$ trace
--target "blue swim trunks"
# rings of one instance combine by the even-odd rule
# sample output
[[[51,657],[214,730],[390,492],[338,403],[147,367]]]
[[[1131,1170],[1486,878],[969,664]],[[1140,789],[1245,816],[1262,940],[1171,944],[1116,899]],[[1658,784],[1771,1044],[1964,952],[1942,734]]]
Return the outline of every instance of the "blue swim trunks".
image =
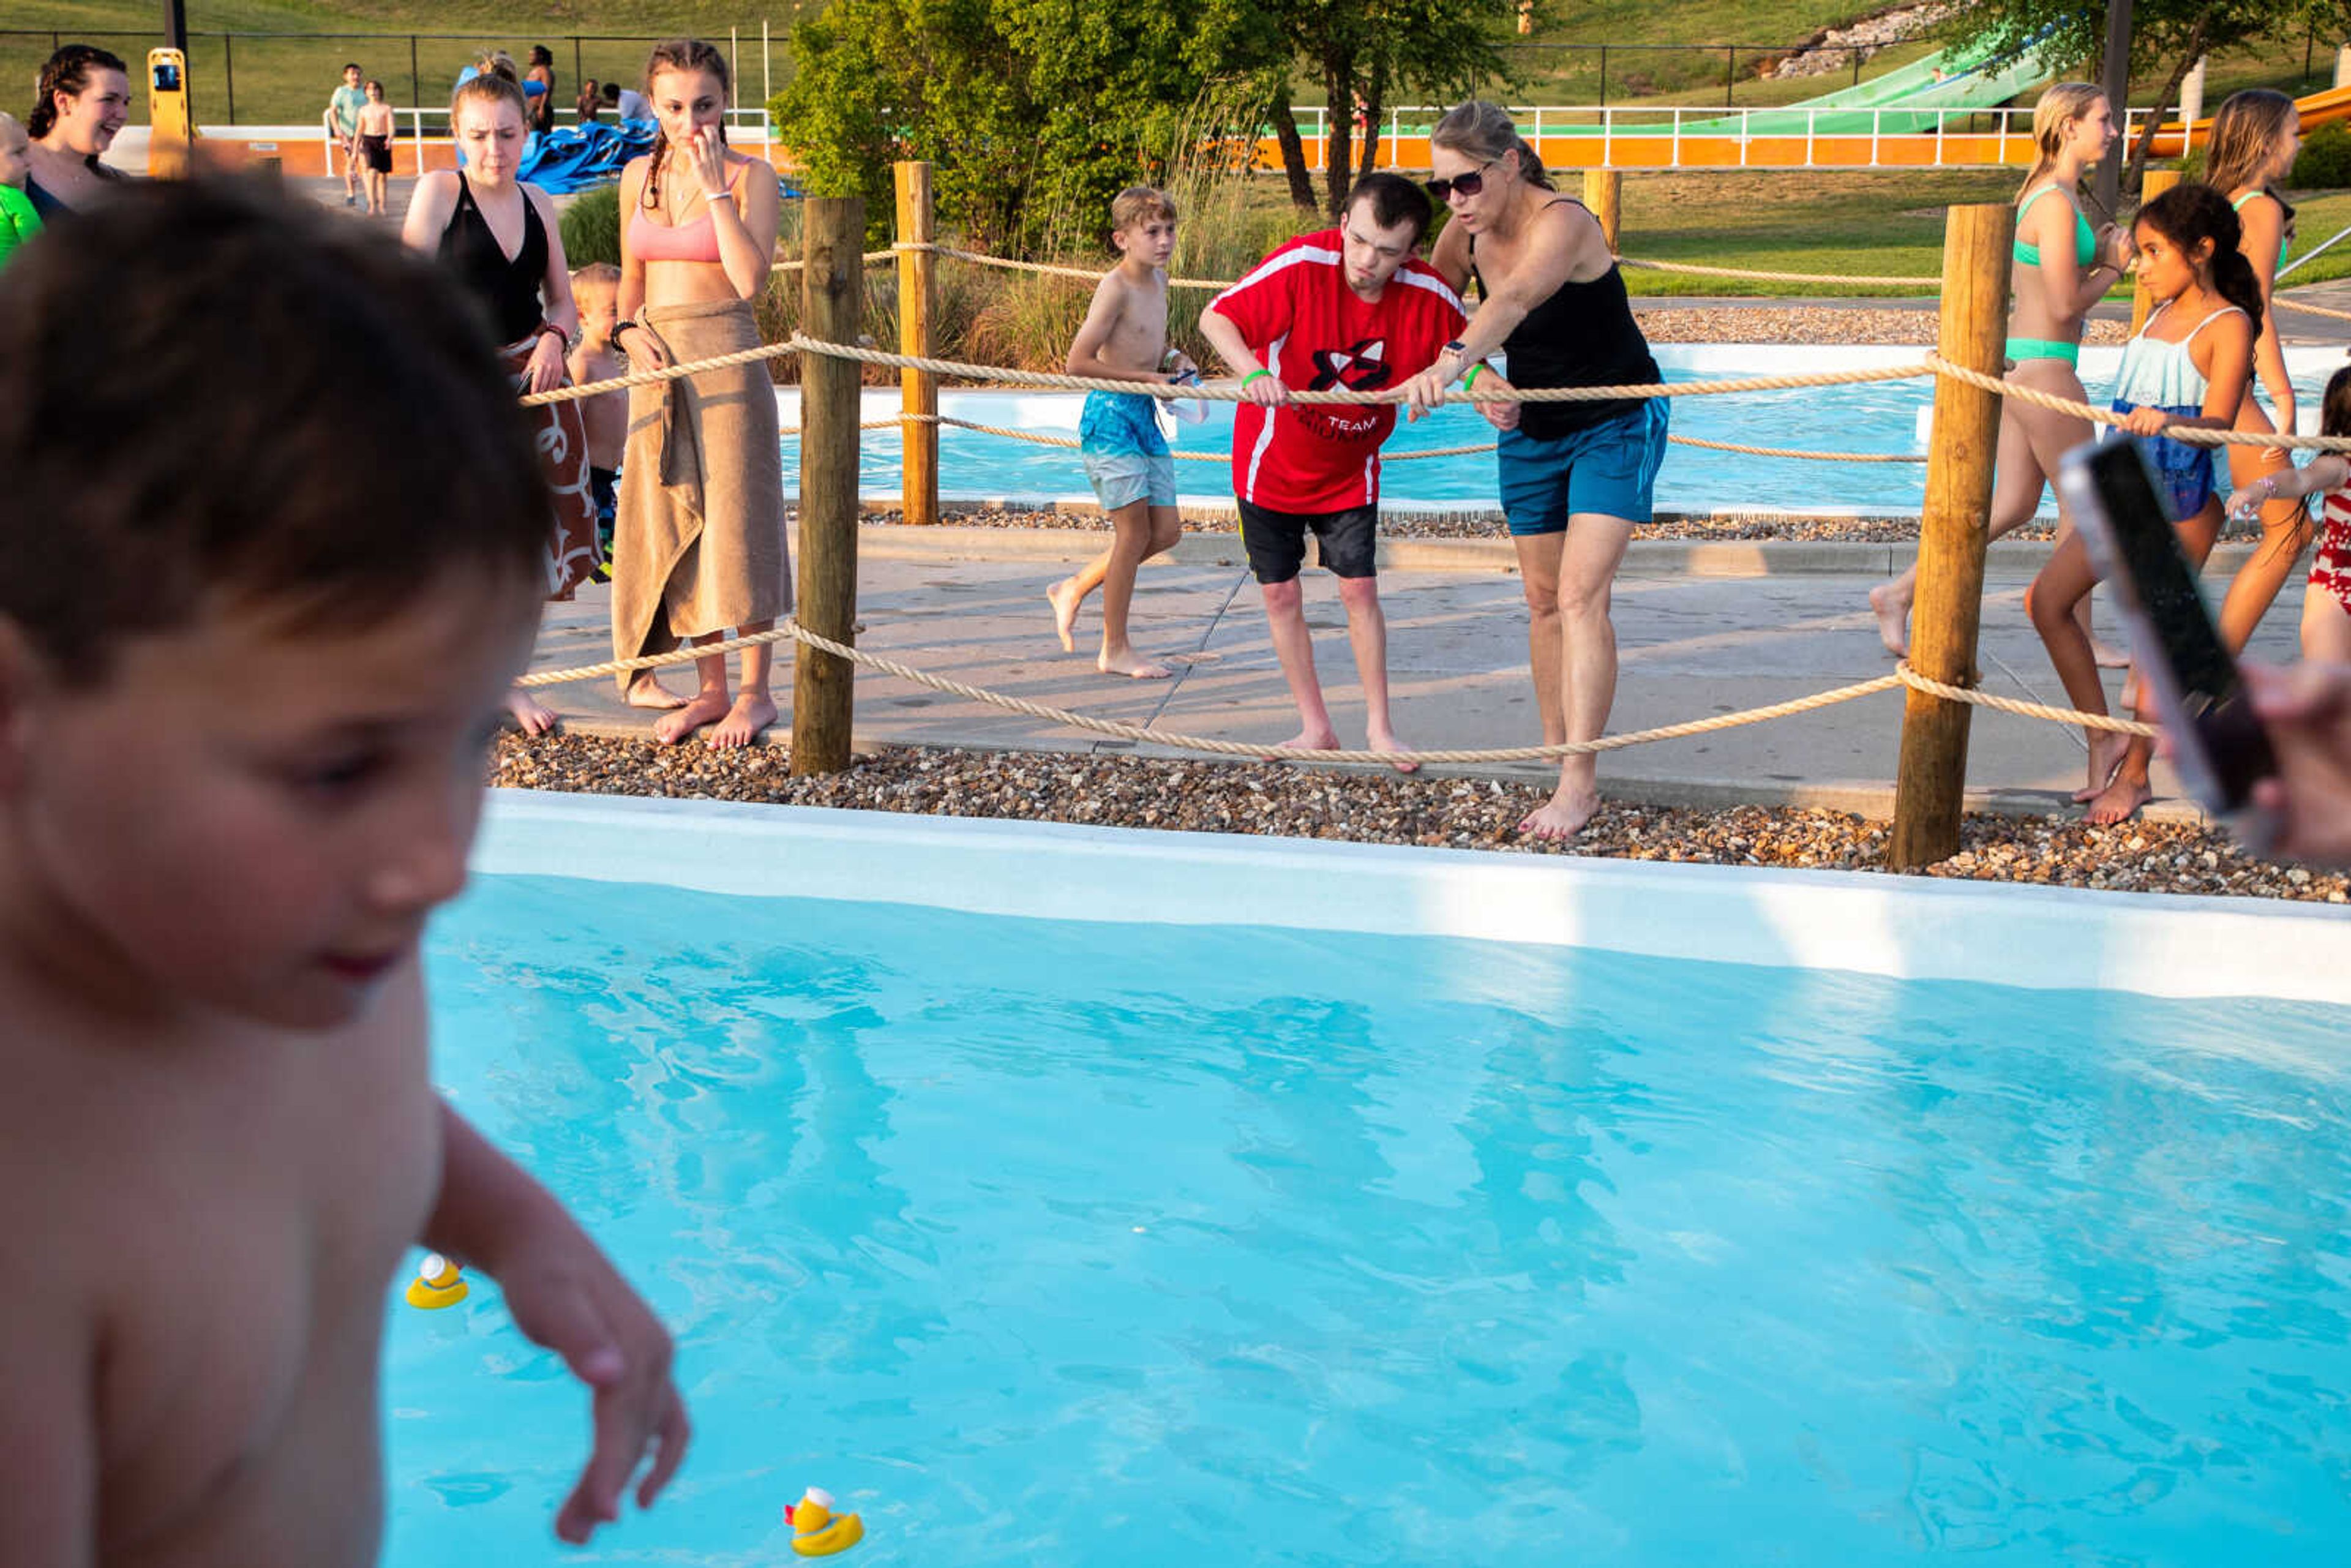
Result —
[[[2215,449],[2189,444],[2168,437],[2134,437],[2153,468],[2171,523],[2184,522],[2199,512],[2216,492]],[[2152,405],[2179,419],[2199,418],[2204,412],[2200,406]],[[2116,398],[2111,405],[2114,413],[2127,414],[2142,405]]]
[[[1644,524],[1652,520],[1654,485],[1666,451],[1669,415],[1665,399],[1650,399],[1626,413],[1552,440],[1534,439],[1517,430],[1502,432],[1497,443],[1499,497],[1510,533],[1517,537],[1565,531],[1573,514],[1599,514]]]
[[[1114,511],[1142,500],[1155,506],[1176,506],[1176,493],[1172,457],[1155,418],[1155,400],[1138,393],[1089,392],[1082,408],[1080,426],[1081,455],[1089,478],[1104,510]]]

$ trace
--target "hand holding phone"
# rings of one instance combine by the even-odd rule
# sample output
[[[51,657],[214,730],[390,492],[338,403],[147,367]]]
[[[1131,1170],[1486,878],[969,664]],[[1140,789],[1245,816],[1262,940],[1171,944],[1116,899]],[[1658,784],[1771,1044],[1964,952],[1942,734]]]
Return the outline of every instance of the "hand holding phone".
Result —
[[[2137,443],[2117,440],[2078,446],[2061,460],[2056,485],[2102,577],[2113,587],[2131,636],[2136,661],[2184,786],[2206,810],[2227,821],[2252,849],[2265,850],[2275,835],[2278,821],[2272,792],[2262,788],[2278,774],[2277,759],[2234,661],[2222,643],[2159,497],[2155,479]]]

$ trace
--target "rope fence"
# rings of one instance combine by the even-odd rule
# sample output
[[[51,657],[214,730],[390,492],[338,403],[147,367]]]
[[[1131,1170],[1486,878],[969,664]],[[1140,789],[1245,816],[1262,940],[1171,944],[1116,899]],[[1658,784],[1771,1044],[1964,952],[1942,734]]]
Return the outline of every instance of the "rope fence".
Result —
[[[516,685],[535,689],[674,666],[790,639],[866,669],[994,707],[1109,737],[1217,756],[1343,763],[1478,765],[1550,760],[1629,748],[1787,717],[1905,686],[1950,700],[2026,716],[2129,735],[2153,737],[2156,727],[2143,723],[2011,699],[1929,679],[1902,663],[1895,673],[1788,701],[1593,740],[1513,747],[1386,752],[1365,749],[1311,749],[1248,743],[1132,725],[1031,701],[938,675],[819,634],[789,619],[768,631],[678,650],[528,674]]]

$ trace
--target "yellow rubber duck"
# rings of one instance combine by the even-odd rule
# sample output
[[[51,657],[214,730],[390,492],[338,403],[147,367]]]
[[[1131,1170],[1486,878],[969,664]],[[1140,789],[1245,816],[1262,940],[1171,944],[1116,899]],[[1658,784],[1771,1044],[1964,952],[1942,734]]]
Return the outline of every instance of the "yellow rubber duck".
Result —
[[[453,1306],[467,1298],[469,1289],[457,1264],[438,1254],[429,1254],[424,1260],[417,1278],[409,1284],[405,1292],[405,1300],[411,1306],[423,1310],[437,1310]]]
[[[835,1554],[857,1544],[862,1538],[862,1518],[854,1513],[834,1514],[835,1500],[830,1493],[812,1486],[798,1505],[786,1505],[785,1517],[794,1529],[793,1549],[799,1555],[813,1557]]]

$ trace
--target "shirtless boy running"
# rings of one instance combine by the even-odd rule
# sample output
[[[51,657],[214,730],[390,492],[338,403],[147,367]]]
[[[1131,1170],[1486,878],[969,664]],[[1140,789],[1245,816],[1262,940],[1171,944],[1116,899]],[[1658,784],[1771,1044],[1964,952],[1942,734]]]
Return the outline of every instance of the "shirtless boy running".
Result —
[[[0,305],[0,1263],[14,1284],[0,1296],[0,1563],[351,1568],[375,1561],[383,1506],[379,1364],[389,1288],[418,1241],[495,1277],[517,1326],[594,1388],[594,1453],[554,1519],[560,1538],[585,1542],[642,1466],[641,1505],[675,1471],[688,1434],[664,1331],[563,1207],[442,1102],[430,1082],[418,937],[429,911],[459,891],[483,795],[486,751],[537,624],[549,499],[514,396],[467,307],[423,259],[254,192],[179,182],[136,185],[15,260]],[[353,527],[351,494],[365,494],[396,527]]]
[[[1098,587],[1102,591],[1102,633],[1097,665],[1101,672],[1148,679],[1166,678],[1170,669],[1136,653],[1128,635],[1128,616],[1137,569],[1144,560],[1172,549],[1181,533],[1172,460],[1150,396],[1096,391],[1088,393],[1081,419],[1081,458],[1113,532],[1113,547],[1083,570],[1048,591],[1063,651],[1073,652],[1076,620],[1084,598]],[[1175,382],[1197,370],[1186,355],[1166,349],[1167,276],[1176,239],[1176,211],[1165,193],[1140,185],[1122,192],[1112,206],[1113,242],[1122,260],[1102,279],[1067,358],[1069,375],[1140,382]]]

